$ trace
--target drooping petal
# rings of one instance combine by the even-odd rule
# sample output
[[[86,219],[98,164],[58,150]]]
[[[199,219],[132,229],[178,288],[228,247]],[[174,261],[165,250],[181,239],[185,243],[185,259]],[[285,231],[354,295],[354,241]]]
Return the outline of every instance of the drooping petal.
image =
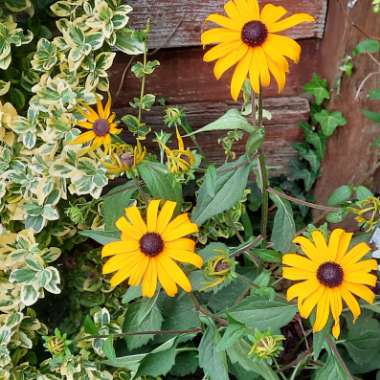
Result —
[[[222,58],[233,51],[238,50],[242,44],[241,41],[231,41],[233,42],[228,42],[222,43],[213,47],[206,52],[203,58],[204,62],[211,62],[218,59]]]
[[[232,51],[228,54],[217,61],[214,67],[214,72],[215,78],[219,80],[225,72],[238,63],[247,52],[249,48],[247,44],[241,43],[240,48],[237,49]]]
[[[287,14],[287,10],[284,7],[280,6],[276,6],[272,4],[266,4],[262,9],[260,18],[263,23],[267,26],[267,28],[277,21],[285,15]]]
[[[297,254],[285,254],[282,259],[283,265],[291,266],[292,267],[303,270],[308,271],[313,273],[316,272],[318,265],[314,262],[309,259]]]
[[[253,50],[254,49],[248,49],[247,53],[246,54],[243,58],[237,65],[234,72],[231,83],[231,92],[232,98],[237,102],[242,87],[245,79],[246,79],[252,62]]]
[[[277,22],[268,25],[268,31],[271,33],[275,33],[283,31],[298,25],[302,23],[310,23],[315,21],[314,17],[306,13],[298,13],[289,17]]]
[[[286,267],[284,268],[283,269],[283,277],[289,280],[295,280],[293,281],[304,280],[313,279],[316,275],[311,272],[310,272],[294,268],[290,268]]]
[[[132,224],[132,225],[143,233],[147,233],[147,228],[145,223],[141,216],[141,214],[139,210],[136,206],[132,206],[125,209],[125,212],[128,219]]]
[[[268,43],[268,41],[267,41],[260,47],[262,47],[267,57],[267,61],[272,60],[282,71],[286,73],[289,72],[289,64],[287,60],[284,56],[284,55],[280,53],[274,44]]]
[[[143,296],[151,298],[155,293],[157,286],[157,273],[156,260],[150,260],[142,281],[142,294]]]
[[[138,266],[139,267],[135,267],[134,271],[130,275],[128,283],[132,286],[136,286],[140,284],[145,273],[149,263],[151,259],[148,257],[144,255],[142,255],[141,261]]]
[[[169,275],[164,265],[157,259],[155,259],[157,267],[159,281],[165,291],[169,297],[173,297],[177,294],[178,290],[177,286],[175,282]]]
[[[255,65],[251,65],[249,71],[250,82],[252,87],[252,88],[256,94],[259,94],[260,92],[261,87],[260,84],[260,72],[256,66]]]
[[[212,22],[223,27],[228,29],[233,30],[240,32],[241,31],[244,24],[243,22],[239,20],[233,19],[217,14],[212,14],[207,17],[206,21]]]
[[[176,207],[176,202],[170,201],[166,201],[160,212],[157,222],[157,231],[158,233],[162,233],[166,228],[172,218],[174,212]]]
[[[358,302],[354,296],[343,286],[340,290],[341,295],[344,301],[352,313],[355,322],[356,319],[360,316],[361,312],[360,306]]]
[[[93,131],[90,131],[83,133],[70,142],[71,145],[82,144],[86,143],[93,140],[96,136],[94,132]]]
[[[261,47],[257,47],[253,49],[253,58],[251,64],[251,65],[256,67],[260,74],[260,82],[263,87],[268,87],[270,84],[270,75],[267,62],[266,56],[264,51]]]
[[[313,332],[315,333],[321,331],[325,326],[328,320],[329,315],[330,305],[331,291],[328,289],[324,289],[324,291],[317,305],[317,309],[316,318],[315,322],[313,326]]]
[[[298,297],[301,301],[307,298],[308,297],[317,290],[320,285],[316,280],[308,280],[292,285],[287,291],[287,300],[290,301]]]
[[[271,58],[270,60],[267,56],[268,67],[270,72],[276,80],[278,88],[278,93],[282,92],[285,86],[286,82],[286,74]]]
[[[240,33],[236,31],[229,30],[224,28],[215,28],[206,31],[202,33],[201,37],[201,41],[202,45],[215,44],[219,43],[223,43],[235,41],[239,41],[241,40]]]
[[[341,294],[339,289],[333,289],[332,291],[331,289],[330,302],[330,306],[332,314],[334,321],[334,325],[332,329],[332,333],[336,340],[339,337],[340,333],[340,316],[342,312],[343,309],[342,300]]]
[[[322,296],[324,293],[324,287],[320,286],[319,288],[310,295],[303,301],[299,310],[300,311],[300,315],[304,318],[308,318],[314,308],[320,300]]]
[[[160,255],[156,258],[160,263],[166,270],[169,275],[172,279],[174,281],[186,292],[190,292],[192,289],[191,283],[180,267],[170,258],[166,255]]]
[[[137,241],[136,240],[132,240],[127,242],[123,241],[119,241],[111,242],[105,245],[102,250],[102,257],[106,257],[116,255],[124,254],[128,253],[133,252],[139,249],[139,245]]]
[[[329,251],[330,251],[329,255],[331,259],[335,261],[337,257],[339,247],[341,238],[344,233],[344,230],[342,229],[337,228],[332,231],[330,235],[328,246]]]
[[[196,253],[184,250],[180,250],[166,249],[166,253],[173,259],[182,263],[191,264],[200,269],[203,265],[203,261],[202,257],[197,254]]]
[[[348,283],[344,283],[344,288],[345,288],[350,292],[356,295],[364,300],[370,304],[374,303],[375,295],[367,286],[360,284]]]
[[[265,49],[265,45],[272,44],[279,54],[289,58],[298,64],[301,54],[301,46],[295,41],[289,37],[280,35],[272,34],[268,34],[267,39],[263,46]]]
[[[158,209],[160,204],[160,200],[152,200],[151,202],[150,200],[147,210],[147,228],[148,232],[156,232],[158,213]]]
[[[342,258],[341,263],[343,265],[347,265],[355,263],[362,259],[365,256],[369,253],[371,249],[367,243],[361,242],[355,246]]]

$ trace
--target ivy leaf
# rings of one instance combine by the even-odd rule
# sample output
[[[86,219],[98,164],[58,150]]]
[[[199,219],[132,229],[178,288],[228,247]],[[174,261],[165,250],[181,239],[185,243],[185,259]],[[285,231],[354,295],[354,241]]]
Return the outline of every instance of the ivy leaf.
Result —
[[[346,125],[347,124],[347,120],[343,117],[342,113],[337,111],[333,112],[324,109],[320,112],[314,115],[315,119],[321,126],[324,136],[328,137],[332,136],[335,131],[337,127]]]
[[[352,186],[344,185],[338,188],[332,193],[327,202],[328,206],[336,206],[341,205],[350,200],[353,194]]]
[[[327,81],[322,79],[316,74],[314,73],[312,77],[312,80],[309,82],[304,86],[304,90],[315,97],[315,101],[318,105],[322,104],[324,100],[330,99],[330,94],[328,88]]]
[[[377,123],[380,123],[380,114],[379,112],[375,112],[367,110],[362,110],[363,115],[370,120]]]
[[[376,40],[372,39],[368,39],[361,41],[356,47],[353,54],[354,56],[359,54],[368,53],[376,53],[380,51],[380,42]]]
[[[272,200],[277,206],[277,210],[274,221],[271,239],[273,243],[275,249],[281,252],[287,252],[291,249],[292,245],[292,241],[296,233],[296,228],[294,220],[292,207],[288,201],[275,194],[271,194],[270,196]]]

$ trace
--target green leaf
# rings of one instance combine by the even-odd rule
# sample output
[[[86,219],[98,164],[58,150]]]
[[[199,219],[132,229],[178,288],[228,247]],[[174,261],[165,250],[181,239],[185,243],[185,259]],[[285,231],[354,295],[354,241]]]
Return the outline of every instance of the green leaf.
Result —
[[[340,210],[333,212],[328,213],[326,216],[326,221],[333,224],[341,223],[345,218],[347,215],[347,210],[343,208],[340,209]]]
[[[368,98],[371,100],[380,100],[380,88],[376,88],[378,89],[373,89],[369,91]]]
[[[247,333],[246,328],[242,325],[237,323],[231,322],[227,327],[224,332],[222,339],[220,340],[216,346],[216,350],[219,351],[224,351],[235,344],[241,338]]]
[[[244,191],[247,185],[251,164],[248,161],[245,165],[244,163],[247,159],[246,156],[242,156],[240,159],[232,163],[228,163],[217,169],[217,177],[215,187],[215,195],[210,197],[210,187],[209,183],[203,183],[198,192],[196,206],[192,213],[192,220],[200,226],[208,220],[217,215],[233,207],[243,197]]]
[[[362,110],[363,115],[368,119],[374,122],[379,123],[380,123],[380,114],[379,112],[375,112],[367,110]]]
[[[181,352],[177,354],[174,367],[171,369],[170,374],[180,379],[181,379],[196,372],[198,368],[198,356],[197,352],[193,351],[187,351],[185,352]]]
[[[331,317],[328,322],[324,328],[319,332],[317,333],[313,333],[313,356],[314,360],[318,360],[319,357],[322,350],[326,343],[326,338],[330,335],[332,324],[332,322]]]
[[[336,206],[341,205],[350,200],[353,195],[353,191],[351,186],[345,185],[343,185],[335,190],[329,198],[327,202],[328,206]]]
[[[34,280],[36,276],[36,272],[32,270],[28,269],[16,269],[10,274],[9,281],[15,283],[29,283],[33,281]]]
[[[131,55],[136,55],[143,54],[146,48],[144,42],[139,38],[139,34],[127,28],[122,29],[117,31],[116,36],[115,47],[120,50],[126,54]]]
[[[294,239],[296,232],[296,227],[293,216],[293,211],[290,202],[282,198],[276,194],[270,194],[271,198],[277,207],[277,211],[275,217],[272,232],[271,240],[275,249],[281,252],[287,252],[291,249],[292,245],[292,240]]]
[[[270,301],[260,300],[255,296],[250,296],[238,305],[227,310],[227,314],[235,320],[245,325],[249,328],[261,330],[265,330],[269,328],[274,331],[288,324],[294,317],[297,311],[296,306],[282,301]]]
[[[245,117],[241,115],[240,111],[236,109],[231,109],[226,112],[227,113],[215,121],[187,135],[189,136],[204,132],[216,131],[225,130],[242,130],[251,133],[254,131],[253,127]]]
[[[260,375],[263,379],[268,380],[279,380],[278,376],[272,369],[265,361],[255,361],[251,358],[249,356],[250,347],[247,342],[241,340],[237,343],[231,347],[227,349],[228,356],[232,363],[238,363],[243,369],[247,371],[256,373]]]
[[[321,127],[323,134],[327,137],[329,137],[333,135],[335,131],[339,126],[343,126],[346,125],[347,121],[343,116],[342,113],[337,111],[333,112],[324,109],[318,113],[314,115],[315,120],[321,125]]]
[[[158,330],[161,328],[163,319],[159,310],[156,304],[157,297],[149,299],[142,299],[128,306],[123,331],[126,332],[136,332]],[[154,335],[148,334],[150,335],[135,335],[126,337],[127,346],[131,350],[141,347],[153,339]]]
[[[84,236],[90,238],[102,245],[119,240],[120,240],[120,233],[116,231],[101,231],[85,230],[78,233],[82,236]]]
[[[122,302],[123,304],[127,304],[136,299],[142,297],[141,291],[141,287],[132,287],[131,285],[125,293],[122,298]]]
[[[119,218],[125,214],[124,209],[128,207],[131,203],[131,199],[137,190],[136,185],[131,181],[127,190],[123,184],[121,189],[120,187],[120,192],[117,192],[118,186],[114,190],[116,193],[104,197],[103,207],[103,211],[105,227],[105,231],[116,231],[115,223]]]
[[[158,163],[150,162],[142,162],[138,167],[139,172],[148,189],[150,194],[154,197],[159,199],[175,201],[179,204],[181,204],[183,200],[182,195],[182,186],[176,180],[173,174],[169,173],[166,166],[162,164]]]
[[[355,195],[356,197],[359,201],[364,200],[374,195],[367,187],[363,186],[357,186],[355,189]]]
[[[327,82],[326,80],[322,80],[318,75],[314,73],[312,77],[312,80],[304,86],[304,90],[308,93],[314,96],[317,104],[320,105],[322,104],[324,100],[330,99],[330,94],[328,88]]]
[[[300,127],[304,133],[305,142],[306,142],[315,148],[315,152],[320,162],[324,158],[325,152],[325,142],[323,139],[323,137],[318,134],[311,125],[305,122],[301,122]]]
[[[113,340],[112,336],[111,336],[104,340],[104,342],[102,348],[102,350],[107,357],[107,358],[111,360],[116,358],[116,353],[113,344]]]
[[[358,44],[354,50],[354,56],[359,54],[368,53],[376,53],[380,51],[380,42],[376,40],[372,39],[367,39],[362,41]]]
[[[252,251],[253,254],[258,257],[265,262],[281,264],[282,262],[282,253],[271,249],[254,248]]]
[[[88,315],[86,315],[83,324],[85,332],[91,335],[95,335],[98,334],[98,329],[92,318]]]
[[[9,90],[11,85],[11,81],[5,82],[7,81],[0,80],[0,96],[3,96],[8,93]]]
[[[205,375],[207,375],[210,380],[229,380],[227,360],[225,352],[217,351],[216,346],[221,338],[218,329],[212,321],[209,321],[208,327],[205,332],[199,345],[199,363],[200,367],[204,370]]]
[[[16,88],[11,88],[10,92],[9,90],[9,95],[11,103],[14,105],[17,110],[21,110],[24,108],[25,104],[25,97],[22,91]]]
[[[347,380],[347,377],[340,365],[333,354],[330,354],[328,357],[327,362],[319,369],[315,371],[315,375],[314,380]]]

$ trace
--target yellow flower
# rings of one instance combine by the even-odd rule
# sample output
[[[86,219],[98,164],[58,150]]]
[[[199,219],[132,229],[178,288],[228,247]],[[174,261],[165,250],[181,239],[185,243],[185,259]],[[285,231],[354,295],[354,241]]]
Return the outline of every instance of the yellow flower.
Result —
[[[191,168],[195,163],[195,157],[193,153],[189,149],[185,149],[184,143],[182,138],[179,132],[178,128],[176,128],[176,133],[178,145],[178,149],[171,149],[165,145],[161,143],[161,145],[165,151],[167,158],[168,162],[167,162],[170,173],[181,173],[186,172],[191,169]]]
[[[109,173],[117,175],[131,170],[136,168],[144,159],[146,155],[146,148],[142,146],[138,139],[135,147],[127,144],[115,144],[111,145],[111,157],[112,163],[105,163],[104,165],[108,170]]]
[[[218,80],[230,68],[236,65],[231,84],[231,94],[233,99],[237,100],[245,79],[249,76],[252,87],[256,93],[260,93],[260,86],[269,87],[271,78],[269,74],[273,75],[278,84],[279,92],[283,90],[286,80],[286,73],[289,71],[287,57],[297,63],[300,57],[301,51],[300,45],[291,38],[276,34],[304,22],[313,22],[314,18],[310,15],[305,13],[298,13],[283,19],[287,11],[284,7],[270,4],[265,5],[261,12],[257,0],[228,0],[224,7],[226,15],[212,14],[208,16],[207,20],[221,26],[203,33],[201,39],[203,45],[212,44],[218,44],[207,52],[204,56],[204,62],[217,61],[214,68],[214,75]]]
[[[380,199],[374,196],[371,196],[366,199],[359,201],[352,207],[350,209],[351,212],[356,215],[355,219],[358,223],[366,232],[370,232],[375,229],[379,222],[380,218]]]
[[[203,262],[201,257],[194,252],[195,242],[185,236],[198,232],[198,226],[191,222],[187,214],[181,214],[171,221],[177,202],[166,201],[159,213],[160,200],[151,200],[148,205],[146,218],[147,222],[144,221],[138,208],[134,206],[126,209],[126,217],[122,217],[116,222],[116,226],[121,232],[121,240],[104,245],[102,252],[102,257],[114,256],[103,265],[103,274],[115,273],[111,279],[111,286],[115,287],[128,279],[129,285],[134,286],[142,284],[142,295],[151,298],[155,293],[158,281],[169,296],[174,296],[178,291],[177,284],[187,292],[192,291],[192,285],[182,270],[175,261],[191,264],[198,268],[202,268]]]
[[[343,309],[342,300],[346,303],[356,321],[361,312],[360,306],[354,295],[358,296],[369,303],[373,303],[375,296],[370,288],[376,285],[377,277],[369,272],[377,269],[377,260],[370,259],[362,260],[370,251],[370,247],[365,243],[360,243],[349,249],[352,234],[340,229],[336,229],[331,233],[328,244],[320,231],[313,231],[311,240],[304,237],[296,237],[293,242],[299,244],[306,257],[295,253],[286,254],[283,258],[283,264],[287,266],[283,268],[283,277],[288,280],[301,281],[289,288],[286,295],[289,301],[298,297],[298,307],[302,318],[308,318],[316,306],[316,318],[312,331],[317,332],[322,330],[328,321],[330,310],[335,323],[332,332],[336,339],[340,333],[340,324],[339,320]]]
[[[84,105],[85,110],[80,111],[87,120],[78,122],[78,126],[88,130],[80,135],[71,142],[71,144],[82,144],[91,142],[90,147],[85,151],[94,151],[103,145],[106,154],[109,152],[111,144],[111,135],[115,135],[120,134],[122,130],[117,128],[116,121],[115,123],[116,114],[111,112],[111,96],[109,95],[107,103],[104,108],[100,99],[98,97],[97,106],[97,113],[89,105]]]

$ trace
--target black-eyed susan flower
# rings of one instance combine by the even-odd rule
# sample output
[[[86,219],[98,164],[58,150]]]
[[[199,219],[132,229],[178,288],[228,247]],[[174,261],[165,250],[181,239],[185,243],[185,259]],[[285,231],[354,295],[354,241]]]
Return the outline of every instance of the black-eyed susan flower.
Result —
[[[130,207],[125,210],[126,216],[117,220],[116,227],[121,231],[121,240],[104,245],[102,252],[102,257],[113,256],[103,265],[103,274],[108,274],[116,272],[111,279],[111,286],[116,286],[127,280],[132,287],[141,284],[143,296],[152,297],[155,293],[158,281],[169,296],[174,296],[178,291],[177,284],[186,292],[193,290],[190,281],[175,261],[191,264],[198,268],[202,268],[203,262],[201,257],[195,253],[195,242],[185,236],[198,232],[198,226],[191,221],[186,213],[180,215],[172,219],[176,206],[176,202],[166,201],[159,212],[160,200],[151,200],[147,208],[145,223],[137,206]]]
[[[331,233],[328,244],[320,231],[313,231],[311,240],[304,237],[298,237],[294,239],[294,244],[299,244],[305,256],[294,253],[284,254],[283,261],[283,278],[299,282],[288,289],[287,294],[288,301],[298,297],[298,307],[302,318],[308,318],[315,307],[316,309],[316,317],[313,327],[313,332],[320,332],[325,326],[331,313],[334,320],[332,332],[336,339],[340,333],[340,318],[343,308],[343,300],[353,314],[354,320],[358,318],[361,312],[360,305],[354,296],[358,296],[369,303],[374,303],[375,294],[370,288],[376,285],[377,277],[369,272],[377,269],[377,262],[373,259],[363,259],[370,251],[370,247],[364,242],[358,244],[349,249],[352,234],[340,229],[336,229]]]
[[[105,163],[104,165],[107,169],[110,174],[119,175],[134,169],[143,161],[146,155],[146,148],[142,146],[138,139],[135,147],[128,144],[111,144],[111,151],[110,156],[112,163]]]
[[[204,61],[208,62],[215,61],[214,74],[218,80],[229,69],[236,65],[231,84],[231,94],[233,99],[237,100],[245,79],[249,76],[252,87],[256,93],[260,93],[260,86],[269,87],[272,74],[277,82],[279,91],[284,88],[286,81],[286,74],[288,70],[288,57],[296,63],[300,60],[301,46],[291,38],[277,34],[304,22],[313,22],[314,18],[310,15],[305,13],[297,13],[287,18],[283,18],[288,11],[283,7],[270,4],[265,5],[261,12],[257,0],[228,0],[224,7],[226,15],[214,14],[209,15],[207,20],[221,26],[203,33],[201,39],[203,45],[218,44],[204,55]]]
[[[104,108],[100,99],[98,97],[97,106],[97,112],[88,105],[84,105],[84,109],[79,111],[87,120],[78,122],[77,125],[82,128],[88,130],[80,135],[71,142],[71,144],[84,144],[92,142],[86,151],[94,151],[103,145],[106,155],[109,152],[112,140],[111,136],[120,134],[122,130],[117,128],[117,125],[115,121],[116,117],[115,113],[111,112],[111,104],[112,100],[110,94]]]
[[[191,169],[191,168],[195,163],[195,156],[190,150],[185,148],[183,140],[179,132],[178,128],[176,128],[176,135],[177,139],[178,147],[177,149],[171,149],[164,144],[160,142],[160,144],[164,150],[166,154],[167,158],[167,163],[170,173],[184,173]]]

